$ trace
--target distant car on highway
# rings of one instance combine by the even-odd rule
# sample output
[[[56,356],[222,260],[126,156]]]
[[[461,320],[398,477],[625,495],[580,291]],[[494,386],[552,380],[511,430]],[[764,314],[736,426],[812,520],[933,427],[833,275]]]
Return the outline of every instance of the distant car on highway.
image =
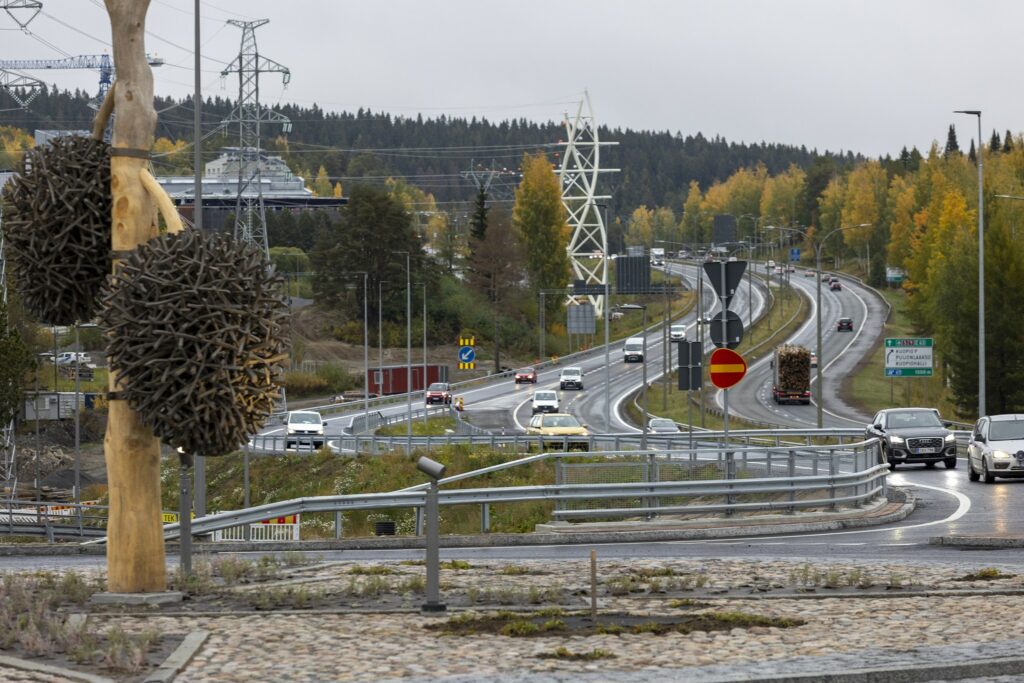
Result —
[[[840,281],[836,279],[837,280],[832,280],[829,284],[830,291],[841,291],[842,287]]]
[[[969,480],[973,482],[982,480],[987,484],[995,483],[996,477],[1015,478],[1024,476],[1024,414],[1003,414],[983,417],[976,422],[968,444],[968,470]]]
[[[673,324],[670,328],[670,339],[674,341],[686,341],[686,324]]]
[[[562,370],[560,374],[559,383],[560,389],[564,390],[570,388],[579,390],[583,390],[584,386],[583,381],[583,372],[581,368],[577,367],[567,367]]]
[[[524,383],[537,383],[537,373],[534,367],[530,366],[516,370],[514,377],[515,384]]]
[[[853,322],[852,318],[843,317],[845,318],[840,318],[837,322],[837,331],[841,332],[844,331],[853,331]]]
[[[644,339],[641,337],[631,337],[625,341],[623,348],[623,357],[624,363],[637,362],[644,362]]]
[[[652,418],[648,423],[648,431],[655,433],[676,433],[680,432],[679,426],[672,420],[667,418]]]
[[[937,462],[944,462],[946,469],[955,469],[957,462],[957,447],[955,435],[946,428],[937,411],[931,408],[903,408],[880,410],[865,430],[865,438],[878,437],[882,443],[882,455],[894,470],[897,464],[912,463],[923,463],[928,467],[934,467]]]
[[[290,411],[288,415],[286,425],[286,448],[307,444],[314,448],[320,448],[325,444],[324,423],[320,414],[315,411]]]
[[[807,269],[804,273],[805,277],[814,277],[815,274],[813,270]]]
[[[425,403],[429,405],[434,403],[449,404],[452,402],[452,397],[449,384],[444,382],[437,382],[429,385],[425,393]]]
[[[810,355],[810,368],[817,368],[818,364],[818,358],[817,354],[812,352]]]
[[[568,450],[578,450],[589,451],[588,442],[567,438],[572,437],[590,436],[587,429],[574,415],[562,413],[536,415],[531,418],[527,430],[527,434],[545,437],[562,437],[555,439],[542,439],[544,449],[560,449],[564,447]]]
[[[559,409],[559,400],[557,392],[553,390],[539,390],[534,392],[532,403],[532,414],[543,413],[557,413]]]
[[[796,271],[795,266],[791,265],[789,265],[787,269],[788,272],[791,273],[795,273]]]

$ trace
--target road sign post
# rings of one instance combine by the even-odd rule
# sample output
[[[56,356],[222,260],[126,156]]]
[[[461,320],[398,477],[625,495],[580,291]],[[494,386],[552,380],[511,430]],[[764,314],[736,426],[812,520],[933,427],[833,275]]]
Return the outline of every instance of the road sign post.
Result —
[[[709,373],[712,383],[717,387],[723,390],[723,440],[727,442],[728,436],[728,389],[736,384],[745,376],[747,369],[747,364],[741,355],[727,348],[719,348],[712,352],[709,362]]]

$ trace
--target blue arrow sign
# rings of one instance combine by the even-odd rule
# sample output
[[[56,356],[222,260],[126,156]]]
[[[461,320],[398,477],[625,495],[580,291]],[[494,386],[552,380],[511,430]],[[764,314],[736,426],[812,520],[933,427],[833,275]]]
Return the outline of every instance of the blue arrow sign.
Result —
[[[475,358],[475,348],[468,346],[464,346],[459,349],[458,355],[459,361],[467,363],[474,362]]]
[[[791,248],[789,253],[789,257],[791,262],[799,262],[801,258],[801,252],[800,248]]]

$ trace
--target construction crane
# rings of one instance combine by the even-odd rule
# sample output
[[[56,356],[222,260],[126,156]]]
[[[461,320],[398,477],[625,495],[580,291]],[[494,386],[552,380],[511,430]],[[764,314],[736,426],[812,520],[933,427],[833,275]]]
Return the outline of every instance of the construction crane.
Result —
[[[114,68],[113,62],[108,54],[86,55],[75,56],[59,59],[24,59],[0,60],[0,69],[40,70],[61,69],[98,69],[100,73],[98,99],[101,103],[113,80]],[[164,60],[159,57],[147,55],[147,61],[152,66],[160,66],[164,64]]]

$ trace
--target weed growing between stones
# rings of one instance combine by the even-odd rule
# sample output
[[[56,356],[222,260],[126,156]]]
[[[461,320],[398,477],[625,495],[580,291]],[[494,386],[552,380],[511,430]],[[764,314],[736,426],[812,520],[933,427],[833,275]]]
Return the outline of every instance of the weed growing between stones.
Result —
[[[999,569],[991,567],[981,569],[976,572],[965,575],[961,577],[957,577],[952,580],[956,581],[987,581],[1014,578],[1015,575],[1002,573]]]
[[[460,570],[469,570],[474,568],[469,562],[460,560],[441,561],[439,565],[441,569]]]
[[[601,648],[594,648],[593,650],[581,652],[573,652],[562,646],[553,651],[537,655],[538,658],[547,659],[556,659],[568,661],[592,661],[604,659],[616,658],[617,655]]]
[[[386,566],[377,565],[365,566],[356,565],[349,569],[348,573],[354,575],[389,575],[394,573],[392,569]]]

